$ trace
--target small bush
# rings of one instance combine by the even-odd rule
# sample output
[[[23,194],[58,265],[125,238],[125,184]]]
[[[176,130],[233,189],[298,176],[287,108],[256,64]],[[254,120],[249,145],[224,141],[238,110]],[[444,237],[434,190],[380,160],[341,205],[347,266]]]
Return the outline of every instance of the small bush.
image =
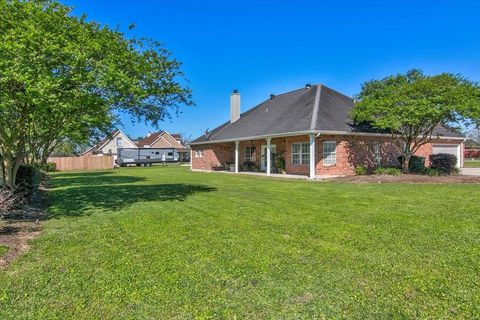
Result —
[[[280,171],[284,170],[285,168],[285,160],[283,156],[279,155],[277,155],[275,161],[275,167]]]
[[[374,174],[381,175],[391,175],[396,176],[401,174],[401,170],[399,168],[391,167],[379,167],[374,169]]]
[[[19,168],[17,173],[16,182],[17,192],[24,194],[28,198],[32,197],[38,189],[41,182],[43,176],[41,172],[36,166],[23,164]]]
[[[362,166],[359,166],[355,167],[354,171],[355,175],[368,175],[368,169],[364,166],[360,165]]]
[[[455,155],[449,154],[441,153],[439,154],[434,154],[430,155],[429,159],[431,165],[429,166],[433,169],[436,169],[445,174],[454,174],[458,172],[458,171],[456,167],[457,162],[457,158]]]
[[[423,157],[412,155],[410,159],[409,166],[409,172],[414,173],[420,173],[424,171],[425,169],[425,157]],[[402,164],[403,162],[403,156],[399,156],[398,159],[399,163]]]
[[[430,176],[438,176],[442,175],[442,172],[437,169],[431,168],[425,168],[425,171],[424,169],[423,174]]]
[[[252,161],[248,161],[243,163],[242,168],[243,171],[259,171],[259,168],[255,162]]]

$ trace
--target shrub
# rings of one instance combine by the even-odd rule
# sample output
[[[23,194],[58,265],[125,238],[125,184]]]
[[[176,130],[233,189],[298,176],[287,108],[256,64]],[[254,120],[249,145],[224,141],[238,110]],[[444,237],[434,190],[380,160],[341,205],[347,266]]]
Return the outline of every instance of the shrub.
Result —
[[[277,155],[275,161],[275,167],[279,170],[281,171],[285,169],[285,160],[283,156],[279,155]]]
[[[425,157],[423,157],[412,155],[410,159],[409,166],[409,172],[416,173],[420,173],[424,171],[425,169]],[[403,156],[399,156],[398,159],[399,163],[403,163]]]
[[[32,197],[38,189],[39,186],[42,180],[42,174],[40,170],[34,165],[30,165],[22,164],[19,168],[17,173],[16,182],[17,190],[28,198]]]
[[[455,155],[451,154],[439,153],[441,154],[434,154],[430,155],[429,160],[430,158],[430,167],[434,169],[436,169],[446,174],[454,174],[458,172],[457,168],[456,167],[457,162],[457,158]]]
[[[257,171],[257,166],[255,162],[251,161],[247,161],[243,163],[242,168],[243,171]]]
[[[431,176],[438,176],[442,175],[442,172],[437,169],[431,168],[424,168],[426,169],[422,172],[426,175]]]
[[[378,167],[374,169],[374,174],[381,175],[391,175],[396,176],[401,174],[401,170],[399,168],[393,167]]]
[[[355,167],[354,171],[355,175],[366,175],[368,174],[368,170],[365,166],[361,165],[356,167]]]

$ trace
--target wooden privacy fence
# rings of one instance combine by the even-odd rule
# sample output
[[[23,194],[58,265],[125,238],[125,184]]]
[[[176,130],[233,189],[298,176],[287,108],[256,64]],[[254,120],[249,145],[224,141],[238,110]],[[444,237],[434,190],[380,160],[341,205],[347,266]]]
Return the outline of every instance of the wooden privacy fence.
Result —
[[[114,160],[113,156],[82,156],[80,157],[54,157],[48,158],[47,162],[51,162],[56,164],[56,168],[58,171],[81,170],[97,170],[114,169]]]

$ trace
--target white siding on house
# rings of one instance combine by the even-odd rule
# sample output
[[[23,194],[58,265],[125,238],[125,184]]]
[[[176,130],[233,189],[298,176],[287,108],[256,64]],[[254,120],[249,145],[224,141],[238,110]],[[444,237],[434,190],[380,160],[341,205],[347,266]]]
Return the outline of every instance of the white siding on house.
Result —
[[[99,151],[100,151],[104,154],[110,154],[114,155],[115,160],[116,158],[117,152],[117,148],[137,148],[137,146],[131,142],[129,138],[122,132],[120,132],[116,135],[105,144]],[[121,141],[121,145],[117,146],[118,138],[122,138],[119,140]]]

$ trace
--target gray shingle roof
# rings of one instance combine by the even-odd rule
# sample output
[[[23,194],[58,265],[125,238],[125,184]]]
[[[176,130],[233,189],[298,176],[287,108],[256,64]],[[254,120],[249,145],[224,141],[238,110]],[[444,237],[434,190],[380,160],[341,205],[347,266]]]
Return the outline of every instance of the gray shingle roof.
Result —
[[[353,99],[323,85],[319,84],[278,95],[261,103],[255,107],[241,114],[240,119],[233,123],[226,122],[208,133],[208,136],[204,134],[191,142],[197,143],[239,139],[252,137],[284,134],[296,132],[317,131],[358,132],[352,125],[352,121],[350,116],[354,103]],[[434,133],[435,135],[455,137],[463,137],[457,132],[440,127]]]

